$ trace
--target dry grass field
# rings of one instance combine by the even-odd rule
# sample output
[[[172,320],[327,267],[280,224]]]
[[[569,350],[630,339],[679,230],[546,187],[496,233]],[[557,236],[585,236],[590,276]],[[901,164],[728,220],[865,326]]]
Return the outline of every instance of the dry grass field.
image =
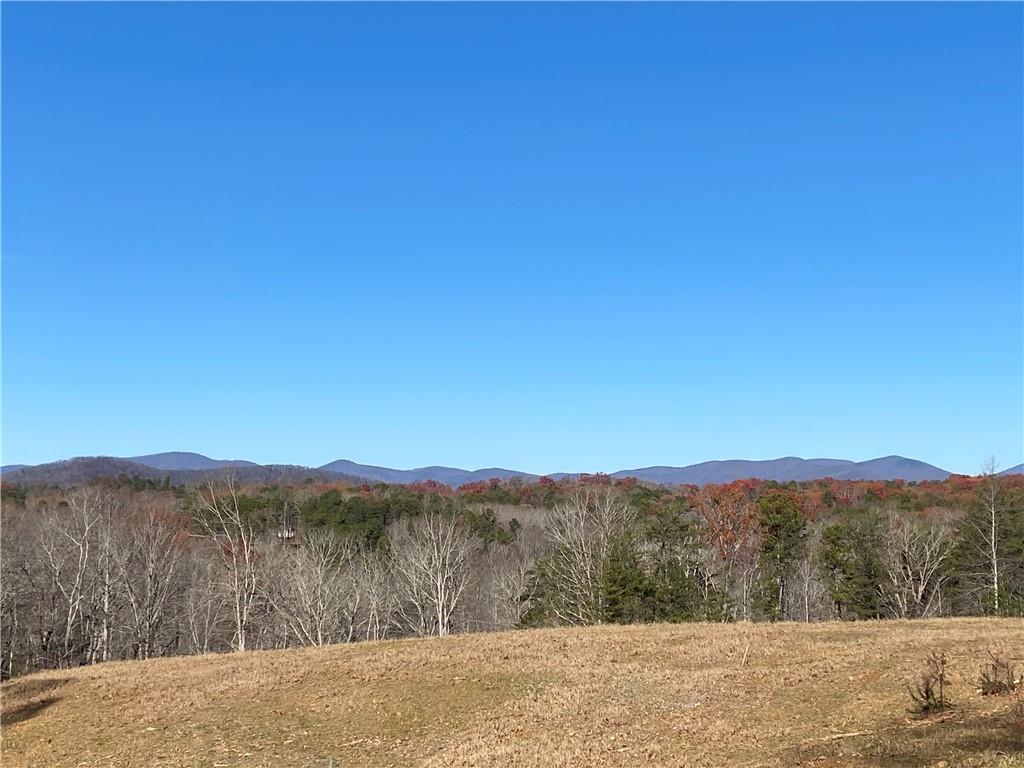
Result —
[[[1015,697],[981,697],[974,683],[988,649],[1003,649],[1024,664],[1024,621],[954,619],[929,621],[799,625],[667,625],[545,630],[127,663],[44,673],[10,681],[2,686],[2,768],[77,766],[319,767],[416,765],[431,766],[1024,766],[1024,713]],[[952,710],[926,719],[909,715],[906,689],[931,648],[944,649],[950,661]]]

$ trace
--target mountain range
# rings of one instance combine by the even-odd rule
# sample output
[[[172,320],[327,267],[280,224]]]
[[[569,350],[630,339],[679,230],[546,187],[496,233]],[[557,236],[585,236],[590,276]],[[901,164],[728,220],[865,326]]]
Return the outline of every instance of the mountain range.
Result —
[[[125,458],[105,457],[82,457],[34,466],[10,465],[0,468],[4,481],[25,484],[71,485],[100,477],[132,476],[157,480],[169,476],[174,483],[196,482],[210,475],[229,471],[241,481],[300,482],[309,478],[319,481],[379,482],[401,484],[435,481],[454,487],[481,480],[519,478],[526,482],[537,481],[540,475],[500,468],[469,470],[440,466],[431,466],[405,470],[361,464],[343,458],[317,467],[305,467],[294,465],[265,465],[243,460],[221,460],[190,452],[169,452]],[[610,474],[616,478],[634,477],[643,481],[662,485],[726,483],[747,478],[783,481],[803,481],[830,477],[843,480],[896,480],[917,481],[946,479],[951,473],[927,463],[899,456],[888,456],[859,462],[840,459],[787,457],[765,461],[739,460],[712,461],[686,466],[656,466],[621,470]],[[1006,470],[1001,474],[1023,474],[1023,464]],[[573,476],[577,473],[555,473],[547,476],[556,479]]]

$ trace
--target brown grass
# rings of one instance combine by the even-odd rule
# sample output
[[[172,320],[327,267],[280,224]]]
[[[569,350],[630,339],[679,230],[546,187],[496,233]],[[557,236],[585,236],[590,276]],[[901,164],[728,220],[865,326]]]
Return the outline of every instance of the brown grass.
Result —
[[[1024,766],[1024,726],[1012,697],[982,697],[975,688],[976,672],[994,647],[1018,659],[1024,654],[1024,621],[955,619],[914,622],[796,625],[667,625],[530,631],[295,650],[122,663],[32,675],[2,685],[2,767],[33,766],[268,766],[321,767],[414,765],[433,766],[950,766]],[[933,647],[945,651],[949,660],[951,710],[930,719],[909,716],[906,688]]]

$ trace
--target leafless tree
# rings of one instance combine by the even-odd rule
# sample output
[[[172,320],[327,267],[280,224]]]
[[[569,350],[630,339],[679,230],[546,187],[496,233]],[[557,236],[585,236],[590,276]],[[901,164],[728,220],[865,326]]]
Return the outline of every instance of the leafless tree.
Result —
[[[555,548],[547,563],[548,575],[557,593],[551,604],[558,622],[575,625],[585,625],[602,622],[604,615],[603,581],[609,549],[613,537],[633,520],[633,511],[614,488],[600,486],[577,489],[565,501],[556,505],[545,519],[545,533]]]
[[[492,547],[487,554],[489,581],[489,602],[492,607],[491,629],[507,629],[518,626],[532,604],[535,597],[537,586],[532,576],[535,558],[529,555],[524,544],[518,543]]]
[[[986,581],[992,597],[993,612],[1000,616],[1001,606],[1001,559],[999,543],[1002,535],[1001,527],[1002,507],[1001,492],[995,459],[991,457],[983,469],[983,481],[979,491],[979,498],[982,508],[982,516],[972,521],[978,536],[978,551],[986,566]]]
[[[888,512],[887,534],[885,538],[885,564],[888,580],[886,594],[890,612],[897,618],[927,617],[933,615],[940,603],[942,586],[948,578],[944,569],[954,547],[952,532],[945,524],[922,519],[890,508]]]
[[[357,631],[364,640],[381,640],[386,638],[394,626],[396,616],[398,612],[398,596],[395,587],[395,577],[391,558],[362,546],[357,553],[353,563],[357,589],[361,597],[361,608],[357,613]]]
[[[88,652],[91,638],[84,636],[83,616],[90,590],[89,581],[94,558],[95,530],[100,524],[103,516],[104,497],[102,490],[88,487],[71,491],[61,503],[45,509],[38,530],[41,559],[49,581],[61,599],[54,616],[56,626],[40,629],[44,636],[41,640],[42,649],[60,666],[66,666]],[[60,645],[56,645],[56,637],[60,637]]]
[[[249,649],[248,641],[254,608],[259,592],[259,574],[257,546],[257,531],[252,517],[240,508],[236,485],[233,479],[229,478],[221,489],[217,489],[211,481],[205,490],[199,494],[197,522],[204,535],[216,545],[226,570],[226,586],[231,604],[234,624],[233,649],[240,652]]]
[[[390,540],[394,572],[401,602],[400,611],[407,627],[416,634],[446,636],[455,629],[455,617],[469,579],[469,558],[474,544],[473,537],[452,513],[430,511],[405,523],[399,523],[390,530]]]
[[[208,547],[192,547],[185,562],[187,585],[183,599],[183,611],[192,653],[206,653],[230,647],[231,632],[228,628],[232,622],[223,587],[222,566],[222,557],[216,545],[204,542]]]
[[[0,678],[5,679],[22,671],[29,671],[32,667],[27,664],[24,670],[17,669],[19,665],[30,653],[27,638],[33,615],[39,615],[44,609],[43,596],[34,590],[34,581],[38,573],[35,542],[32,535],[29,510],[6,504],[0,522],[0,641],[3,653],[0,659]]]
[[[353,565],[356,549],[351,540],[343,539],[324,529],[313,529],[304,534],[298,547],[272,545],[278,552],[278,567],[267,581],[267,596],[271,606],[282,618],[297,641],[303,645],[319,645],[352,639],[361,596],[353,580]]]
[[[124,515],[124,523],[129,542],[126,548],[126,556],[120,560],[120,576],[129,610],[130,625],[133,638],[133,654],[141,660],[161,654],[158,638],[172,608],[171,603],[180,593],[184,584],[179,574],[188,534],[187,521],[177,510],[156,498],[138,499],[136,507]]]
[[[114,626],[123,596],[122,583],[120,579],[128,544],[124,528],[126,509],[124,494],[108,490],[101,490],[97,492],[98,508],[97,523],[94,527],[93,562],[89,581],[88,600],[91,633],[88,662],[93,663],[107,661],[113,658]]]
[[[826,586],[821,577],[820,549],[822,528],[820,524],[809,526],[802,553],[794,568],[794,587],[791,603],[787,611],[789,617],[806,622],[828,615],[831,604]]]

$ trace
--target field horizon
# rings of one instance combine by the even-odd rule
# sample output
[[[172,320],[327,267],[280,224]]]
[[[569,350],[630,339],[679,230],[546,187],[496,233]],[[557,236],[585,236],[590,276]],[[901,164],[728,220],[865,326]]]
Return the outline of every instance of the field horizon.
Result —
[[[981,697],[973,682],[990,649],[1022,659],[1024,624],[1020,619],[957,618],[928,620],[765,624],[666,624],[545,629],[150,660],[35,673],[2,684],[4,766],[344,766],[655,765],[1024,766],[1024,729],[1014,697]],[[949,657],[951,710],[928,718],[909,715],[907,690],[933,648]]]

